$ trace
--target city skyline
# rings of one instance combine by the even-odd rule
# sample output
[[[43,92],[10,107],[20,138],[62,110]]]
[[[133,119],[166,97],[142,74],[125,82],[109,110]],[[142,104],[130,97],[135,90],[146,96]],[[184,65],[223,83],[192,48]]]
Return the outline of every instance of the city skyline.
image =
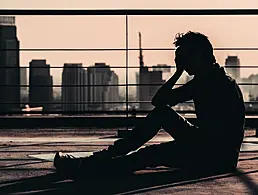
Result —
[[[125,48],[125,16],[120,16],[17,16],[18,35],[21,40],[21,48],[99,48]],[[143,35],[143,48],[156,47],[173,47],[172,43],[174,36],[177,32],[185,32],[189,30],[200,31],[208,36],[215,47],[258,47],[258,37],[251,34],[257,30],[255,24],[258,19],[258,16],[129,16],[129,47],[137,48],[138,40],[138,31],[141,31]],[[258,8],[258,2],[254,0],[240,1],[242,0],[230,0],[226,1],[222,0],[210,1],[201,0],[187,1],[188,0],[176,1],[162,0],[158,1],[148,0],[149,1],[126,0],[122,1],[112,0],[107,1],[93,0],[84,1],[84,0],[65,1],[58,0],[54,1],[48,0],[29,1],[5,0],[1,0],[1,8],[4,9],[148,9],[213,9]],[[65,63],[82,63],[88,66],[92,65],[96,62],[104,62],[113,66],[120,65],[125,65],[125,55],[120,52],[100,52],[99,55],[95,52],[69,52],[54,52],[50,53],[30,52],[21,52],[21,65],[27,65],[30,60],[35,58],[46,59],[53,66],[61,66]],[[258,65],[257,51],[217,51],[216,56],[220,64],[224,64],[224,59],[229,55],[238,55],[241,59],[242,65]],[[173,59],[173,51],[144,51],[146,64],[150,66],[158,64],[174,64]],[[137,65],[138,57],[138,51],[129,53],[129,65]],[[61,81],[61,71],[52,70],[51,73],[55,78],[55,84]],[[258,71],[249,69],[242,69],[241,73],[241,77],[245,77]],[[134,77],[136,69],[130,69],[129,80],[132,84],[136,82]],[[125,83],[125,71],[118,70],[115,71],[119,74],[121,83]],[[68,59],[63,59],[64,55]]]
[[[30,59],[29,90],[29,101],[31,106],[42,106],[40,102],[51,102],[53,97],[52,85],[57,83],[53,83],[52,79],[57,76],[50,73],[50,65],[48,58],[46,56],[42,57],[35,57],[35,53],[39,53],[43,54],[48,53],[48,51],[31,51],[33,58]],[[94,85],[118,84],[121,77],[114,73],[120,70],[125,71],[124,69],[118,69],[114,72],[108,64],[106,67],[106,61],[98,62],[98,60],[94,59],[95,63],[95,67],[88,64],[84,67],[82,62],[75,64],[79,64],[82,70],[81,79],[73,81],[72,82],[78,83],[82,86],[88,82]],[[162,71],[157,71],[159,68],[159,64],[167,65],[163,63],[147,64],[147,66],[153,69],[148,70],[146,63],[146,53],[153,53],[152,57],[156,57],[156,53],[172,52],[170,51],[147,51],[141,48],[144,43],[141,39],[142,37],[140,31],[139,34],[138,44],[133,51],[129,51],[129,53],[136,53],[138,62],[132,65],[138,69],[139,77],[137,83],[141,84],[160,83],[160,84],[164,82],[162,75]],[[95,106],[94,109],[113,109],[108,105],[103,104],[99,108],[95,102],[102,102],[106,100],[118,102],[120,98],[118,91],[120,88],[120,94],[125,95],[124,90],[121,94],[121,87],[117,88],[113,90],[112,87],[98,89],[98,92],[91,91],[91,88],[81,87],[86,89],[79,92],[80,96],[71,90],[67,94],[65,102],[72,102],[75,100],[68,100],[72,93],[77,95],[74,96],[76,101],[83,102],[87,102],[91,100]],[[1,34],[2,35],[3,42],[9,43],[17,43],[19,47],[19,41],[22,42],[16,34],[16,30],[20,28],[15,26],[15,21],[14,17],[2,17],[2,27],[5,31],[2,32],[9,32],[12,34]],[[147,89],[145,90],[137,90],[138,94],[136,97],[136,101],[150,101],[157,89],[157,86],[153,87],[138,87],[141,89]],[[240,65],[240,60],[241,56],[237,55],[228,54],[222,65]],[[43,84],[48,83],[47,85],[51,86],[51,90],[46,89],[45,93],[37,86],[34,87],[34,84]],[[10,56],[4,64],[10,65],[11,55],[20,56],[12,51],[6,50],[6,56]],[[241,78],[239,68],[231,73],[235,78],[237,80]],[[97,51],[96,59],[103,56],[99,53],[106,54],[114,51],[109,51],[101,52]],[[136,89],[137,87],[129,87],[129,95],[135,94]],[[64,66],[68,64],[66,59],[70,53],[65,51],[67,55],[62,56],[64,61],[65,61]],[[252,95],[256,95],[254,93],[250,94],[249,87],[245,89],[245,96]],[[145,104],[140,105],[140,109],[145,110],[149,107]],[[255,80],[256,76],[249,79],[244,80],[248,82]],[[94,71],[89,74],[84,71],[83,68],[87,68],[88,71]],[[88,109],[83,104],[82,107],[77,108],[83,110]],[[50,52],[54,57],[57,52],[55,50]],[[31,73],[33,64],[37,69],[33,69],[35,73]],[[62,86],[62,96],[63,94],[63,82],[58,82],[61,84],[59,88]],[[29,52],[21,48],[21,51],[17,53]],[[48,105],[43,106],[45,110],[49,110]],[[37,67],[41,65],[47,68]],[[129,68],[129,80],[131,72]],[[79,106],[79,104],[75,103],[75,107]],[[36,79],[32,82],[31,78],[35,78]],[[60,65],[58,71],[62,70]],[[155,71],[155,64],[158,69]],[[130,68],[130,58],[129,56],[129,66]],[[129,84],[135,83],[137,82],[129,82]],[[29,48],[28,50],[33,50],[33,48]],[[84,54],[89,52],[83,51]],[[92,55],[91,59],[96,56]],[[35,89],[33,93],[31,89]],[[8,49],[12,47],[11,46],[6,48]],[[124,51],[121,52],[124,56]],[[53,65],[51,68],[56,68]],[[18,57],[14,58],[18,60]],[[93,87],[94,90],[97,87]],[[115,51],[119,53],[120,51]],[[89,99],[85,97],[89,97]]]
[[[125,48],[125,26],[124,16],[90,16],[85,17],[71,16],[18,16],[16,19],[18,37],[22,49],[47,48]],[[179,31],[172,29],[175,16],[131,16],[129,19],[129,48],[138,49],[138,31],[142,32],[143,38],[142,45],[145,58],[145,65],[149,67],[159,64],[163,64],[174,65],[174,51],[148,51],[143,48],[174,48],[172,43],[175,33]],[[110,64],[112,70],[118,73],[120,84],[125,84],[125,69],[120,68],[116,69],[115,66],[126,66],[125,51],[61,51],[20,51],[20,67],[27,66],[32,59],[46,59],[47,63],[51,64],[51,73],[54,85],[61,85],[62,68],[55,68],[60,67],[65,63],[82,63],[84,68],[88,67],[99,62]],[[198,23],[190,26],[196,25],[196,31],[200,31],[208,36],[215,47],[228,47],[229,41],[234,41],[232,47],[255,47],[255,42],[258,46],[258,39],[251,42],[245,35],[246,39],[241,39],[241,36],[234,36],[238,38],[236,39],[232,36],[219,36],[214,33],[210,34],[197,29],[209,30],[200,24],[202,24],[208,16],[197,17]],[[224,65],[227,56],[238,56],[241,60],[241,66],[248,65],[258,65],[257,51],[214,51],[215,55],[219,64]],[[241,25],[229,26],[235,34],[239,33],[236,29],[246,25],[245,20],[251,22],[258,17],[254,16],[247,17],[241,16],[223,16],[223,24],[230,24],[236,18],[240,18],[242,22]],[[138,50],[129,51],[129,66],[139,66],[138,59]],[[257,69],[242,68],[239,76],[247,78],[249,75],[258,73]],[[140,69],[137,68],[129,68],[129,84],[136,83],[135,73]],[[188,16],[183,17],[179,16],[186,22],[180,26],[175,28],[183,29],[186,33]],[[216,23],[221,16],[210,16],[210,23]],[[83,26],[83,21],[91,27],[92,23],[96,23],[94,27],[86,30]],[[106,23],[116,24],[115,29],[105,28]],[[135,87],[129,89],[129,94],[135,94]],[[62,36],[58,36],[60,33],[65,34],[69,33],[69,37]],[[120,94],[125,94],[125,88],[122,88]],[[244,41],[245,46],[239,45],[240,41]],[[117,39],[108,39],[111,35]],[[97,38],[92,43],[91,38]],[[34,28],[39,24],[40,28]],[[99,30],[97,26],[103,27]],[[56,26],[51,26],[56,23]],[[173,74],[173,69],[170,74]],[[54,30],[49,31],[50,28]],[[32,28],[25,27],[31,26]]]
[[[203,33],[209,37],[214,46],[222,48],[227,47],[257,47],[258,43],[258,37],[252,36],[252,39],[246,35],[249,32],[255,32],[256,28],[253,24],[258,20],[258,16],[154,16],[129,16],[129,48],[138,48],[138,31],[142,31],[143,37],[143,49],[146,65],[151,66],[158,64],[174,64],[174,51],[146,51],[144,48],[174,48],[173,43],[174,36],[178,32],[185,32],[189,30],[198,31]],[[121,49],[125,48],[125,16],[18,16],[16,19],[18,30],[18,36],[21,42],[21,48],[25,49],[42,48],[117,48]],[[104,62],[113,66],[125,66],[126,58],[125,51],[41,51],[21,51],[21,66],[26,66],[31,59],[47,59],[48,63],[52,64],[52,68],[59,66],[65,63],[83,63],[85,67],[90,66],[97,62]],[[215,55],[220,64],[224,65],[225,58],[229,55],[237,55],[241,60],[241,65],[258,65],[257,51],[215,51]],[[138,51],[129,51],[129,66],[138,66]],[[61,69],[51,69],[51,74],[55,77],[54,84],[60,84],[61,80]],[[241,71],[241,77],[247,77],[251,74],[258,73],[258,70],[253,69],[243,68]],[[125,70],[112,68],[119,75],[121,84],[125,83]],[[135,72],[139,69],[129,69],[129,83],[135,83]],[[207,19],[209,19],[211,29],[206,27]],[[228,31],[232,33],[224,33]]]

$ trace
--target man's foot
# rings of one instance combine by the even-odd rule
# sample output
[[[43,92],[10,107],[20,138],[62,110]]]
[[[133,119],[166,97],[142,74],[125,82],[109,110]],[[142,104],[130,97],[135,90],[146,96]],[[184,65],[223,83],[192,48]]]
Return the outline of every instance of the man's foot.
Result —
[[[65,154],[61,152],[57,152],[55,155],[54,160],[54,166],[58,172],[62,174],[63,175],[69,176],[76,175],[79,173],[80,166],[81,162],[80,158],[75,158],[74,156],[67,154]]]

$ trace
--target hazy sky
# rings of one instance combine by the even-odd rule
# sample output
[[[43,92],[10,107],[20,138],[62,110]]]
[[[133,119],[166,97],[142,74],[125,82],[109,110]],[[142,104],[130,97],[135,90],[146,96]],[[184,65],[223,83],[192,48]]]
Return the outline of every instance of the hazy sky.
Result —
[[[18,27],[18,37],[22,48],[125,48],[125,16],[17,16],[16,22]],[[202,32],[208,36],[215,47],[258,47],[258,38],[257,34],[258,16],[129,16],[129,48],[138,48],[138,31],[142,31],[143,41],[142,46],[146,48],[174,47],[172,44],[174,36],[177,32],[185,32],[189,30]],[[258,0],[182,0],[178,1],[170,0],[158,0],[160,1],[149,0],[61,0],[0,0],[0,8],[39,9],[61,9],[65,8],[72,9],[112,9],[162,8],[166,9],[189,8],[258,8]],[[21,65],[27,65],[31,59],[39,59],[46,58],[48,63],[53,67],[58,66],[62,66],[66,62],[81,62],[86,66],[92,65],[96,62],[105,62],[112,66],[125,66],[125,52],[117,52],[106,51],[102,52],[21,52]],[[219,63],[223,64],[227,55],[238,55],[242,65],[258,65],[258,58],[257,51],[216,51],[216,56]],[[146,65],[163,64],[174,64],[173,60],[174,56],[173,51],[144,51],[144,60]],[[132,67],[138,65],[138,51],[131,51],[129,54],[129,63]],[[52,72],[55,84],[60,83],[61,74],[61,70],[54,69]],[[119,75],[120,83],[124,83],[125,79],[125,71],[120,69],[114,69]],[[241,76],[247,76],[252,73],[258,73],[258,70],[242,69]],[[135,83],[135,69],[130,70],[130,83]]]

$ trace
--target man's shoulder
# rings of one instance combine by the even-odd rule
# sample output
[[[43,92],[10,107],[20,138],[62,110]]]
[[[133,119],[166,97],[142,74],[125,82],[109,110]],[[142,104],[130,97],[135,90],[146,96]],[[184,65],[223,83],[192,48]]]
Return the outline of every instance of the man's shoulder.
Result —
[[[235,79],[230,75],[227,73],[226,72],[225,77],[226,82],[225,84],[228,91],[229,91],[233,90],[237,93],[238,97],[242,97],[243,96],[240,88],[236,80],[237,79]]]
[[[225,75],[226,82],[227,80],[228,82],[233,84],[237,84],[236,80],[230,75],[227,73]]]

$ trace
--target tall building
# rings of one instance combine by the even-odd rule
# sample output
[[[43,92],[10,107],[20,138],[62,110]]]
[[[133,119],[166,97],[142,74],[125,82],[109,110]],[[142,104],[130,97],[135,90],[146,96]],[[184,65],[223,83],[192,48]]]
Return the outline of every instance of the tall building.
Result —
[[[20,111],[20,75],[19,62],[20,64],[19,55],[19,41],[17,37],[17,28],[15,25],[15,17],[4,16],[0,16],[0,113],[5,112]]]
[[[119,102],[119,88],[118,83],[119,85],[119,79],[117,74],[113,71],[111,71],[110,78],[108,82],[108,85],[112,85],[113,86],[108,86],[104,88],[104,101],[107,102]],[[116,108],[120,104],[116,103],[107,103],[109,104],[104,104],[104,109],[107,110],[111,110]]]
[[[27,81],[27,68],[25,67],[20,67],[20,86],[21,84],[20,89],[20,100],[21,104],[20,104],[23,109],[26,104],[27,104],[28,100],[28,88],[27,84],[28,86]]]
[[[119,82],[118,77],[115,72],[110,70],[110,66],[105,64],[106,63],[95,63],[95,65],[93,66],[88,67],[88,80],[91,86],[89,89],[89,102],[92,104],[89,104],[91,110],[108,110],[113,108],[116,107],[116,104],[110,104],[110,106],[109,103],[106,104],[102,102],[118,102],[119,100],[119,87],[117,86]]]
[[[50,74],[50,65],[46,63],[46,60],[32,60],[29,65],[29,101],[30,107],[43,107],[43,111],[50,111],[52,106],[53,96],[53,79],[51,75]]]
[[[87,105],[88,99],[88,79],[87,72],[83,67],[81,63],[65,63],[63,68],[62,77],[62,89],[61,96],[62,106],[62,110],[66,112],[80,112],[87,111],[88,107],[88,103]]]
[[[141,34],[139,31],[139,66],[140,64],[139,74],[136,75],[136,81],[138,81],[137,92],[137,96],[139,101],[140,101],[139,105],[139,109],[142,110],[150,110],[154,107],[149,103],[146,103],[151,101],[153,97],[159,88],[161,84],[165,82],[162,77],[162,71],[158,70],[156,71],[155,67],[154,66],[154,71],[150,71],[148,68],[144,66],[143,56],[141,44]]]
[[[21,88],[20,86],[21,92],[21,96],[26,96],[27,94],[27,88],[28,90],[27,83],[27,68],[25,67],[20,67],[20,82]]]
[[[225,64],[227,73],[231,75],[236,81],[239,81],[240,77],[240,61],[238,57],[239,56],[228,56],[226,60],[225,59]],[[233,67],[228,67],[230,66],[235,66]]]

